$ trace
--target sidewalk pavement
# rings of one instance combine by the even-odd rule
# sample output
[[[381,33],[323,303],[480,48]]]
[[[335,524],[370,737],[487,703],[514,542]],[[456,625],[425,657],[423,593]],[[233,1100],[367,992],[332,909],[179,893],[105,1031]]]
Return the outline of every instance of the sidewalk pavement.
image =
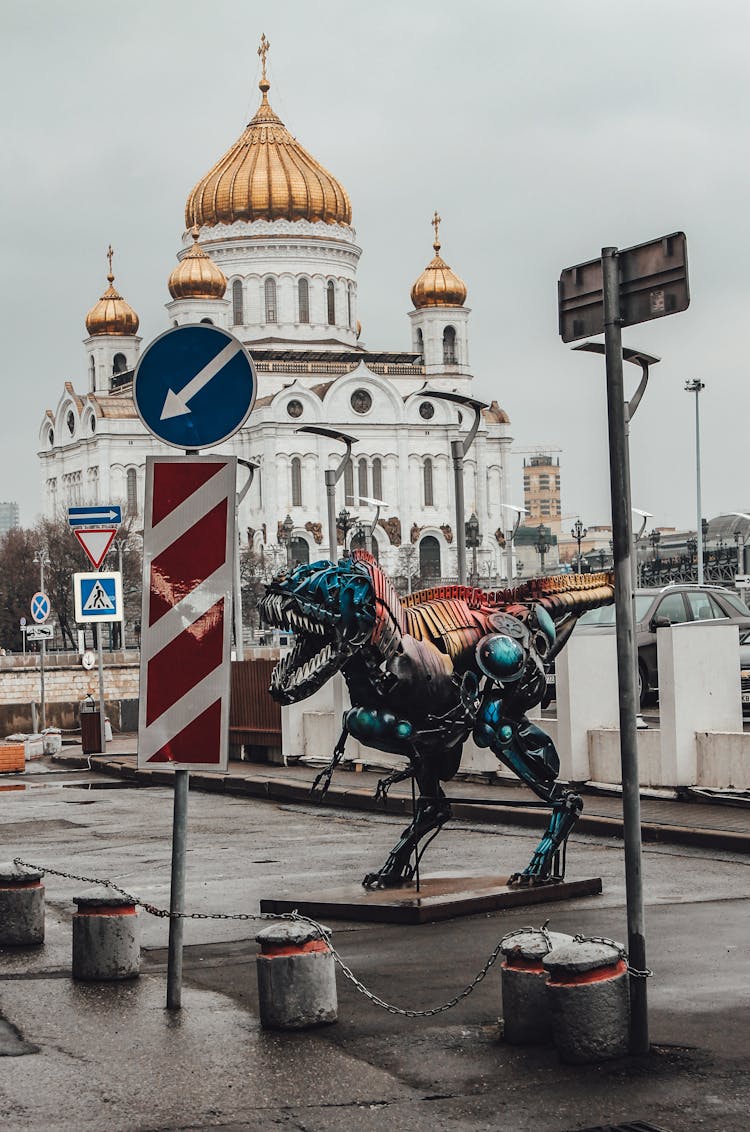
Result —
[[[288,766],[231,760],[227,773],[191,772],[191,789],[245,795],[269,800],[399,814],[411,814],[412,798],[410,784],[398,783],[389,792],[386,805],[375,797],[378,781],[387,774],[386,770],[360,769],[344,762],[334,773],[331,785],[322,804],[319,795],[311,796],[312,783],[322,766],[297,763]],[[730,804],[699,797],[678,797],[665,795],[641,797],[641,824],[643,841],[750,854],[750,804]],[[502,823],[542,829],[548,807],[515,777],[459,776],[443,786],[452,803],[453,818],[478,823]],[[107,745],[107,754],[84,756],[80,744],[66,744],[54,762],[72,767],[86,767],[115,776],[160,785],[171,782],[172,771],[137,769],[137,734],[117,734]],[[584,808],[576,827],[577,832],[609,837],[622,837],[622,799],[618,791],[608,794],[583,788]]]

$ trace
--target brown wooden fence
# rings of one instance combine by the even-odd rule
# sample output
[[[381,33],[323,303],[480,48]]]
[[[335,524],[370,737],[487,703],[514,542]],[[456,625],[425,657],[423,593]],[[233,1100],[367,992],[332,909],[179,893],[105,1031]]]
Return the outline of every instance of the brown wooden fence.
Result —
[[[244,747],[250,757],[266,757],[270,751],[281,752],[281,707],[269,696],[268,689],[275,659],[257,658],[231,662],[231,679],[230,722],[229,730],[230,754],[239,757]]]

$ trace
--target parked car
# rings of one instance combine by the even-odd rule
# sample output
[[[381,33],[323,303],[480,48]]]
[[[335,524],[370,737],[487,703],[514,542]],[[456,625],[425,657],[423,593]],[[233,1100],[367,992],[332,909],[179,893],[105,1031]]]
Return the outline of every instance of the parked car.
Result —
[[[742,630],[740,633],[740,658],[741,680],[741,692],[743,716],[750,717],[750,630]]]
[[[656,633],[658,628],[676,624],[730,620],[739,626],[741,640],[745,638],[745,663],[741,662],[741,669],[747,673],[747,681],[743,681],[743,706],[750,716],[750,610],[735,591],[710,585],[700,585],[692,583],[674,583],[661,588],[635,590],[635,604],[637,624],[638,670],[638,687],[639,701],[642,707],[651,693],[658,693],[658,675]],[[615,608],[614,604],[587,611],[579,620],[574,633],[613,632],[615,627]],[[541,705],[545,707],[554,696],[555,677],[552,665],[547,675],[547,694]]]

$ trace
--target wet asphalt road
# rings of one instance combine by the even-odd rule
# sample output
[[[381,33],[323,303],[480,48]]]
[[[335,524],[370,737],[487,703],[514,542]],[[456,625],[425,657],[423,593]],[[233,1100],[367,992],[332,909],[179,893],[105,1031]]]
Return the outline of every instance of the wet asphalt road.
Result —
[[[596,1067],[560,1067],[552,1049],[514,1049],[501,1042],[499,974],[494,971],[453,1009],[428,1019],[404,1019],[376,1008],[339,976],[339,1023],[308,1034],[271,1035],[259,1029],[255,973],[257,920],[199,919],[186,923],[184,1010],[177,1017],[164,1011],[167,922],[141,913],[144,955],[141,979],[121,985],[86,986],[70,981],[70,918],[82,882],[47,876],[47,939],[43,949],[0,952],[0,1050],[18,1054],[0,1058],[0,1111],[4,1130],[300,1129],[310,1132],[351,1129],[505,1129],[515,1132],[565,1132],[639,1119],[673,1132],[748,1132],[750,1104],[750,955],[747,944],[750,861],[728,853],[649,845],[644,852],[648,961],[656,973],[649,985],[652,1055]],[[260,896],[292,896],[350,882],[381,863],[403,824],[395,817],[190,793],[186,908],[203,913],[256,915]],[[623,938],[625,930],[622,842],[579,836],[570,839],[569,876],[602,876],[604,894],[578,901],[419,926],[332,924],[335,943],[356,974],[377,993],[400,1006],[422,1008],[444,1003],[472,979],[505,931],[549,917],[551,928]],[[167,787],[88,789],[88,774],[69,772],[26,775],[27,790],[0,791],[0,836],[4,858],[16,856],[85,876],[110,878],[129,891],[164,908],[168,901],[172,793]],[[432,845],[424,870],[506,874],[525,864],[536,841],[531,830],[454,823]]]

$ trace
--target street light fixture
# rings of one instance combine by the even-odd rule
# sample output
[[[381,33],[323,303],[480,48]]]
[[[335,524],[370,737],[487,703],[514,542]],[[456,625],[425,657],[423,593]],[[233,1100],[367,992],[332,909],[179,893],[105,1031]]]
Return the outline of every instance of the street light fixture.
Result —
[[[342,532],[342,543],[344,555],[347,549],[347,536],[349,531],[357,525],[359,521],[357,516],[352,515],[346,508],[342,508],[336,518],[336,528]]]
[[[500,508],[515,513],[515,519],[512,529],[506,537],[508,546],[508,571],[507,576],[509,581],[513,580],[514,575],[513,552],[513,547],[518,530],[521,522],[522,516],[530,513],[527,508],[511,504],[503,503]],[[520,563],[516,572],[521,573]]]
[[[547,537],[547,528],[541,522],[537,528],[537,540],[535,544],[535,548],[540,556],[540,572],[544,575],[544,564],[545,556],[551,545]]]
[[[286,547],[287,568],[291,573],[292,567],[292,536],[294,528],[294,523],[290,515],[287,514],[281,525],[282,536]]]
[[[456,507],[456,534],[459,584],[466,585],[466,540],[465,536],[463,462],[477,434],[482,410],[488,407],[486,403],[467,396],[447,391],[430,389],[423,386],[416,394],[422,398],[444,400],[473,411],[474,419],[465,439],[455,439],[451,441],[451,454],[453,463]]]
[[[346,450],[337,468],[333,469],[326,468],[324,472],[324,479],[326,491],[329,546],[329,558],[334,565],[338,558],[336,530],[335,501],[335,487],[341,477],[350,458],[352,444],[357,443],[357,439],[342,431],[315,425],[306,425],[298,428],[295,432],[322,436],[345,444]]]
[[[465,538],[467,548],[472,549],[472,575],[471,584],[476,586],[478,581],[477,560],[477,549],[482,540],[479,522],[474,510],[465,524]]]
[[[587,536],[588,532],[581,522],[579,517],[571,530],[571,536],[577,544],[577,573],[581,574],[581,546],[582,542]]]
[[[695,395],[695,428],[696,460],[696,499],[697,533],[698,544],[697,552],[698,584],[704,584],[704,566],[703,562],[704,548],[702,521],[701,476],[700,449],[700,422],[699,399],[700,392],[705,388],[705,384],[698,379],[685,382],[684,390]]]

